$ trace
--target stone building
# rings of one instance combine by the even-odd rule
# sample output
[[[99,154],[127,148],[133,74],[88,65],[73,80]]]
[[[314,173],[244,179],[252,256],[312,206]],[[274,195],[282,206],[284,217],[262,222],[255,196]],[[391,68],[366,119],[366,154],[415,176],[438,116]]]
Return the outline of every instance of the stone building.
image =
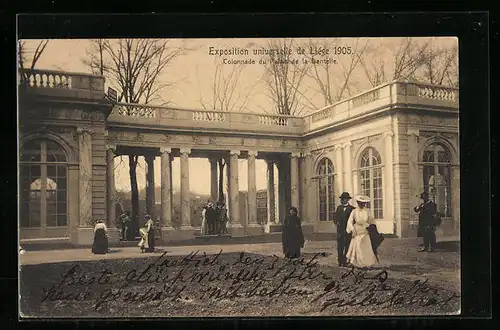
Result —
[[[416,83],[394,82],[385,84],[302,117],[248,113],[233,113],[129,104],[115,104],[105,97],[103,77],[75,73],[37,70],[24,72],[25,82],[19,86],[20,239],[63,239],[77,245],[88,244],[92,241],[92,225],[98,219],[107,220],[112,240],[118,237],[114,222],[116,213],[113,157],[133,152],[145,156],[147,163],[147,200],[154,201],[154,158],[161,157],[161,197],[160,210],[161,236],[165,241],[192,237],[198,230],[191,218],[188,161],[190,157],[207,158],[211,161],[211,197],[217,197],[217,158],[223,157],[227,159],[228,207],[232,236],[258,235],[276,231],[280,220],[290,205],[298,205],[305,232],[334,232],[333,217],[341,191],[348,191],[351,195],[364,194],[372,197],[371,211],[381,232],[406,237],[416,235],[414,206],[420,204],[419,193],[428,190],[444,218],[438,233],[442,235],[457,235],[460,225],[460,191],[458,113],[458,89]],[[172,179],[171,162],[174,157],[180,157],[181,171],[181,193],[180,228],[172,227]],[[266,203],[257,203],[256,176],[255,159],[263,159],[268,163]],[[243,208],[238,189],[238,159],[248,159],[248,193]],[[267,223],[261,224],[257,216],[258,204],[268,208]]]

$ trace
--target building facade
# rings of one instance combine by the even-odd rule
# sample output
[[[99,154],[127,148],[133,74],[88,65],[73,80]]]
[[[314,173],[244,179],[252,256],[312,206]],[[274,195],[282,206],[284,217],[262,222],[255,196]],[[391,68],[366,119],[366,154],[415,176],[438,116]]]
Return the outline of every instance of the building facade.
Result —
[[[116,104],[105,98],[103,77],[63,72],[37,70],[24,72],[24,80],[19,87],[20,239],[65,239],[76,245],[91,244],[93,223],[97,220],[106,219],[112,238],[117,240],[114,173],[114,157],[131,153],[145,157],[147,165],[146,198],[153,204],[145,206],[155,213],[154,158],[161,157],[161,199],[160,208],[161,236],[164,242],[193,236],[199,229],[191,216],[189,186],[189,157],[208,158],[211,163],[211,198],[218,196],[217,179],[219,175],[216,159],[223,157],[227,162],[227,200],[231,233],[235,236],[264,234],[279,230],[279,222],[291,205],[298,206],[305,232],[334,232],[333,218],[340,193],[347,190],[351,195],[364,194],[371,197],[370,209],[380,232],[401,237],[416,236],[415,215],[412,209],[421,202],[418,196],[422,191],[428,191],[437,204],[444,220],[438,230],[440,235],[457,235],[460,227],[460,198],[458,90],[446,87],[404,82],[390,82],[302,117],[248,113],[232,113],[128,104]],[[179,156],[181,167],[181,204],[179,226],[173,226],[171,161]],[[248,190],[245,202],[240,201],[238,170],[239,159],[248,159]],[[261,193],[258,198],[255,182],[256,176],[266,175],[268,188],[263,202]],[[255,159],[264,159],[268,164],[266,173],[255,173]],[[267,221],[262,224],[260,210],[264,204],[267,209]]]

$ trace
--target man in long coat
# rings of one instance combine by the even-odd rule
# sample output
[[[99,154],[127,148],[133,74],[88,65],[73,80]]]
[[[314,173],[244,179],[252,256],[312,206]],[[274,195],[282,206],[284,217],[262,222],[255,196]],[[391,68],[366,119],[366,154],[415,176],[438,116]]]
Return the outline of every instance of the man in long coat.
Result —
[[[337,244],[338,262],[339,266],[347,266],[347,260],[346,256],[349,246],[351,239],[351,234],[348,234],[346,231],[347,222],[351,213],[354,208],[348,202],[351,198],[348,192],[343,192],[340,197],[341,205],[337,206],[334,222],[336,225],[337,240]]]
[[[435,230],[437,219],[438,214],[437,207],[435,203],[429,199],[429,195],[427,192],[423,192],[420,196],[423,201],[423,203],[413,209],[419,214],[419,230],[423,237],[423,247],[418,251],[422,252],[426,251],[431,252],[434,250],[436,242]]]

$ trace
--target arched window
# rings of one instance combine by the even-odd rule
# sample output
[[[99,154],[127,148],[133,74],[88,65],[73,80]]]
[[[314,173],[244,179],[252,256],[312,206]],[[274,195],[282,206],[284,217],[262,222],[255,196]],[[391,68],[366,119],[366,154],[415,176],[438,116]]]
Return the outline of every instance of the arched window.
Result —
[[[449,149],[443,145],[438,143],[433,143],[424,150],[423,157],[423,173],[424,191],[428,192],[431,199],[437,204],[438,210],[443,217],[452,217],[451,200],[451,155]]]
[[[20,180],[21,186],[20,223],[21,227],[27,228],[32,227],[62,227],[67,225],[67,161],[65,153],[61,146],[55,142],[50,140],[32,140],[24,144],[21,151],[20,160]]]
[[[380,155],[374,148],[370,147],[363,152],[360,161],[360,179],[361,193],[370,197],[371,201],[371,212],[374,219],[382,219],[383,217],[382,170],[382,164]]]
[[[334,182],[334,171],[333,164],[331,160],[327,158],[323,158],[320,162],[318,168],[319,194],[319,209],[320,221],[334,221],[335,209]]]

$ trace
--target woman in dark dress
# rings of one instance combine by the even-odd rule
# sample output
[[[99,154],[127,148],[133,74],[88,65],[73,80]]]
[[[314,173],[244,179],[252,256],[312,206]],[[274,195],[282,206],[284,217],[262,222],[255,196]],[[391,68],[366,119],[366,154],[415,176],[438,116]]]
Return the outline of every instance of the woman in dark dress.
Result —
[[[301,226],[301,222],[298,216],[298,212],[295,207],[291,207],[288,214],[285,218],[283,224],[282,236],[283,252],[286,258],[299,258],[301,253],[300,249],[304,246],[304,238]]]
[[[107,228],[103,221],[99,220],[98,220],[94,228],[94,239],[92,249],[92,253],[97,254],[106,254],[108,251],[108,245]]]

